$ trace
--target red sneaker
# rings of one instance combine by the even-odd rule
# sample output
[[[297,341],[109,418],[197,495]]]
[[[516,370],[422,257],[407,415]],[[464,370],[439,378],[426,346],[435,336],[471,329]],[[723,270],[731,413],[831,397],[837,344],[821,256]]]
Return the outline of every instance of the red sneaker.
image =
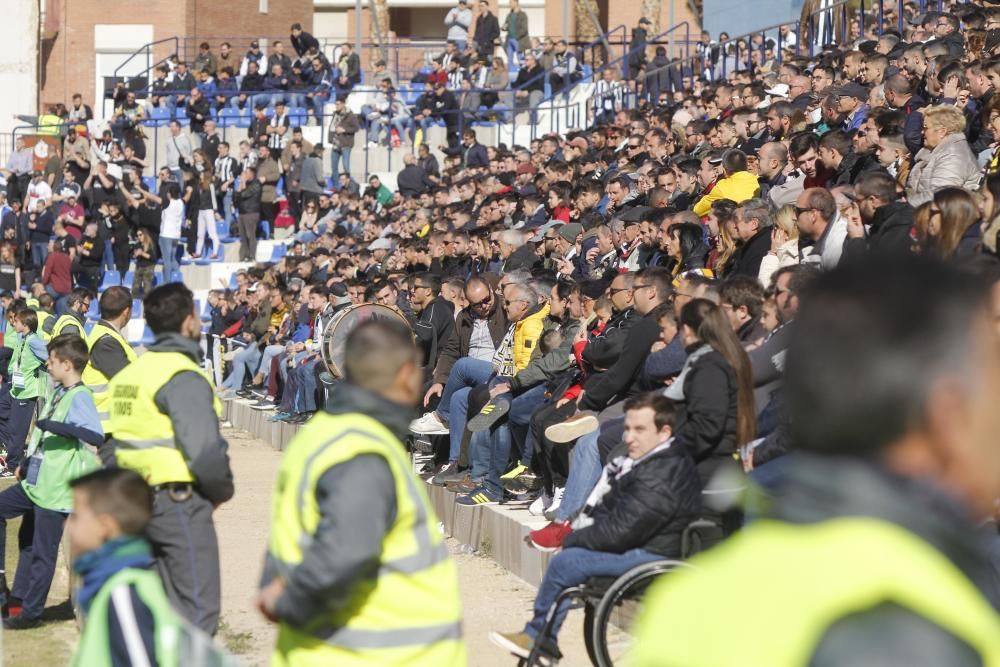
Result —
[[[545,552],[551,552],[561,548],[562,543],[566,536],[572,532],[569,522],[561,522],[552,521],[547,526],[529,533],[528,539],[531,545],[538,550]]]

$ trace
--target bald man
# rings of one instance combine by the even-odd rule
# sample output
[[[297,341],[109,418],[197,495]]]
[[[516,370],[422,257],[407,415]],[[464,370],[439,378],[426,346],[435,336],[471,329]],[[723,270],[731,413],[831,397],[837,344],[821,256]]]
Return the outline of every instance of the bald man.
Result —
[[[808,76],[800,75],[795,75],[790,78],[789,89],[789,96],[791,100],[791,105],[805,113],[813,100],[812,95],[812,81]]]
[[[759,160],[758,174],[762,198],[767,198],[778,208],[787,204],[793,204],[798,196],[803,191],[804,176],[799,172],[789,175],[785,173],[787,164],[789,159],[787,147],[781,142],[769,142],[761,147],[758,152]]]

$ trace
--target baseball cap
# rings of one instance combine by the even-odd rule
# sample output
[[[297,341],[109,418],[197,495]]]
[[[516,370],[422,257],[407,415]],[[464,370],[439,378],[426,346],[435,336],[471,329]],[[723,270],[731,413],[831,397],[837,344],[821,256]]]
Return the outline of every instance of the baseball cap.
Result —
[[[571,243],[575,243],[577,238],[584,230],[582,225],[578,223],[568,223],[559,228],[558,233],[562,238]]]
[[[546,233],[548,230],[554,227],[563,225],[564,223],[559,220],[551,219],[539,227],[535,231],[535,235],[530,238],[528,242],[538,243],[544,241]]]
[[[529,163],[522,163],[517,168],[517,175],[526,174],[533,174],[537,173],[537,168],[533,165]]]
[[[867,88],[855,82],[849,82],[836,90],[835,94],[839,97],[852,97],[861,100],[867,100],[869,96],[869,92]]]

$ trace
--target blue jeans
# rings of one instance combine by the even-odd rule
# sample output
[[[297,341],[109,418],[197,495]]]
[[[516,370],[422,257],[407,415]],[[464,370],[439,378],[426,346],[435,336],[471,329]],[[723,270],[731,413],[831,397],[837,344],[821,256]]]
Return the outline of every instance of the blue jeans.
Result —
[[[306,98],[306,104],[307,112],[311,108],[317,120],[317,125],[322,125],[325,106],[328,101],[333,101],[329,95],[326,95],[314,93],[311,97]]]
[[[555,518],[559,522],[564,522],[569,520],[583,508],[589,495],[599,480],[602,470],[598,449],[598,442],[599,430],[578,439],[570,454],[570,471],[565,488],[565,492]]]
[[[103,262],[105,271],[115,272],[116,269],[112,242],[110,238],[105,240],[104,247],[104,255]]]
[[[306,108],[306,96],[302,93],[289,93],[287,96],[287,106],[294,108]]]
[[[225,225],[225,236],[229,237],[229,227],[233,220],[233,191],[231,187],[224,192],[222,200],[223,206],[223,213]]]
[[[255,373],[261,358],[261,353],[256,344],[251,344],[236,354],[232,362],[232,370],[227,378],[223,382],[222,387],[226,389],[233,389],[238,390],[242,388],[245,380],[248,367],[251,373]]]
[[[39,271],[40,272],[45,263],[48,253],[48,241],[43,242],[31,242],[31,251],[32,261]]]
[[[458,460],[461,449],[461,444],[466,424],[469,395],[473,387],[486,382],[493,374],[492,363],[467,357],[458,360],[452,368],[438,404],[437,413],[445,421],[449,423],[450,437],[451,442],[449,460],[453,462]]]
[[[264,381],[263,383],[266,387],[270,371],[272,359],[285,351],[285,345],[269,345],[264,348],[263,356],[259,364],[259,372],[263,375]]]
[[[41,617],[54,575],[59,546],[67,514],[41,508],[31,501],[20,484],[14,484],[0,493],[0,531],[3,535],[0,539],[0,549],[6,549],[6,520],[21,516],[25,522],[32,522],[33,528],[29,543],[19,545],[21,558],[29,559],[29,567],[18,564],[15,587],[23,597],[23,616],[27,619],[37,619]],[[28,581],[19,581],[23,577],[27,577]]]
[[[510,410],[505,420],[489,430],[474,433],[471,442],[471,452],[472,466],[470,477],[481,482],[490,491],[497,494],[502,492],[500,477],[504,472],[509,461],[512,438],[512,428],[526,429],[531,416],[544,401],[545,386],[541,384],[511,400]],[[526,464],[522,455],[522,463]]]
[[[331,150],[331,173],[335,181],[340,173],[350,174],[350,160],[352,148],[348,147],[343,147]],[[338,171],[338,162],[342,163],[342,170]]]
[[[508,36],[505,46],[508,60],[508,68],[511,63],[520,64],[520,50],[518,40],[512,36]]]
[[[296,413],[308,413],[315,412],[318,408],[316,401],[317,381],[317,375],[315,371],[316,366],[320,363],[320,359],[313,359],[301,365],[292,371],[299,377],[298,388],[298,395],[296,399]]]
[[[570,587],[580,585],[592,576],[619,576],[635,567],[645,563],[663,559],[665,557],[637,548],[621,553],[600,552],[579,548],[569,548],[561,551],[550,561],[534,603],[533,618],[525,627],[524,632],[536,640],[544,622],[548,611],[561,591]],[[568,612],[569,600],[564,600],[555,616],[550,635],[555,638]]]
[[[177,250],[180,244],[180,239],[173,239],[159,236],[158,243],[163,263],[163,284],[173,281],[173,274],[180,271],[180,266],[177,256]]]

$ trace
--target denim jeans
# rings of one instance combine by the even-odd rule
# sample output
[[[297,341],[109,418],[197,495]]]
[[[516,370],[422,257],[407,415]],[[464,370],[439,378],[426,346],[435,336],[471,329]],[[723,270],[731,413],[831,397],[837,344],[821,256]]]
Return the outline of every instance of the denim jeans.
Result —
[[[173,274],[179,271],[180,267],[177,257],[177,249],[180,244],[180,239],[173,239],[160,236],[158,242],[163,263],[163,284],[173,281]]]
[[[48,253],[48,241],[43,242],[31,242],[31,251],[32,261],[39,271],[40,272],[45,263]]]
[[[287,97],[288,107],[293,108],[306,108],[306,96],[302,93],[288,93]]]
[[[256,344],[251,344],[236,354],[232,362],[232,369],[229,376],[225,379],[222,386],[226,389],[233,389],[238,390],[242,388],[245,380],[248,368],[251,373],[256,373],[257,368],[261,357],[261,353]]]
[[[320,359],[314,359],[304,363],[293,371],[299,376],[298,389],[298,395],[296,399],[296,413],[309,413],[314,412],[319,408],[316,401],[317,381],[317,375],[315,371],[316,366],[320,363]]]
[[[512,399],[509,412],[505,419],[489,430],[474,433],[471,442],[471,451],[472,467],[470,474],[472,479],[479,480],[492,492],[498,494],[502,492],[500,477],[504,472],[509,461],[512,438],[512,428],[526,428],[531,416],[544,401],[545,385],[539,385]],[[522,464],[526,464],[522,455]]]
[[[264,379],[264,383],[266,386],[270,372],[272,359],[285,351],[285,345],[269,345],[264,348],[262,359],[259,365],[259,372],[263,374]]]
[[[566,483],[564,496],[554,519],[559,522],[564,522],[569,520],[582,509],[589,495],[600,478],[602,468],[598,451],[598,440],[599,432],[595,431],[578,439],[570,454],[570,473]]]
[[[534,639],[538,637],[549,609],[554,603],[557,596],[564,589],[584,583],[589,578],[595,576],[619,576],[635,567],[645,563],[663,559],[665,557],[637,548],[621,553],[600,552],[579,548],[567,548],[556,554],[549,563],[534,603],[533,618],[525,627],[524,632]],[[551,631],[551,638],[555,638],[568,612],[569,600],[564,600],[555,616]]]
[[[329,95],[313,94],[313,96],[306,99],[306,105],[307,111],[311,108],[317,120],[317,124],[322,126],[325,106],[328,101],[335,101]]]
[[[231,187],[225,191],[222,198],[224,222],[225,224],[225,233],[228,237],[230,226],[233,220],[233,191]]]
[[[352,148],[348,147],[341,147],[340,149],[331,149],[331,173],[335,181],[340,173],[350,174],[350,160]],[[338,162],[342,164],[342,169],[338,172]]]
[[[487,382],[493,373],[492,363],[467,357],[458,360],[452,368],[438,404],[437,411],[438,415],[449,424],[451,446],[449,458],[451,462],[457,461],[461,450],[461,444],[466,424],[469,395],[473,386]]]
[[[23,606],[23,614],[26,619],[38,619],[42,614],[56,568],[57,556],[67,514],[45,509],[36,505],[25,493],[21,485],[15,484],[0,492],[0,530],[4,535],[0,548],[5,548],[7,520],[20,516],[30,521],[25,515],[33,514],[33,529],[30,547],[21,549],[21,557],[30,559],[30,567],[24,568],[19,564],[17,570],[19,578],[27,575],[29,582],[18,581],[16,587],[24,591]]]

